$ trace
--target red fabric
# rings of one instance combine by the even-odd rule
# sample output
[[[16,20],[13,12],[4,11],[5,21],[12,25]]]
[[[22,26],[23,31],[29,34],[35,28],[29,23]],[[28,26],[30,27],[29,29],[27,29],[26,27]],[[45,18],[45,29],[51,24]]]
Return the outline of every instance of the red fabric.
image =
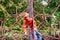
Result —
[[[30,27],[32,31],[33,29],[33,25],[35,29],[36,25],[36,22],[30,18],[29,20],[24,20],[23,29],[26,29],[26,26]]]
[[[29,26],[32,30],[33,28],[33,20],[31,18],[28,20],[24,20],[23,28],[26,29],[26,26]]]
[[[32,31],[34,26],[35,27],[36,27],[36,23],[33,19],[29,17],[29,13],[26,13],[25,11],[24,15],[24,19],[23,26],[23,30],[26,30],[27,29],[26,26],[30,27]]]

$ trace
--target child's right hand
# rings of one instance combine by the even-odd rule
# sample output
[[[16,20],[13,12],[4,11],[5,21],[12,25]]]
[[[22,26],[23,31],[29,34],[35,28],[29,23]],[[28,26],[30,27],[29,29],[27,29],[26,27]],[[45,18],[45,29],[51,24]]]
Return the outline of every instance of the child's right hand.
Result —
[[[24,34],[26,35],[27,34],[27,30],[24,30]]]

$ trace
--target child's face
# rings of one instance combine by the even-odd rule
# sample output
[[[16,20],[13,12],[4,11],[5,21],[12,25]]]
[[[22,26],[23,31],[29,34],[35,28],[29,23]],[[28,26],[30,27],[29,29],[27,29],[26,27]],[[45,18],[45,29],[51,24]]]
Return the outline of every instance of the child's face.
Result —
[[[27,13],[25,13],[24,16],[25,19],[28,19],[29,18],[29,14]]]

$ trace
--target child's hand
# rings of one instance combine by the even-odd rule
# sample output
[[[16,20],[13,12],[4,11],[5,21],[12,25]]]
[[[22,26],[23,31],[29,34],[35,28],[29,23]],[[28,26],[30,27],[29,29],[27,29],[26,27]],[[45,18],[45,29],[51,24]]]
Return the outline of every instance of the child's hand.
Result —
[[[27,34],[27,30],[24,30],[24,34],[26,35]]]
[[[34,28],[34,30],[37,30],[37,28]]]

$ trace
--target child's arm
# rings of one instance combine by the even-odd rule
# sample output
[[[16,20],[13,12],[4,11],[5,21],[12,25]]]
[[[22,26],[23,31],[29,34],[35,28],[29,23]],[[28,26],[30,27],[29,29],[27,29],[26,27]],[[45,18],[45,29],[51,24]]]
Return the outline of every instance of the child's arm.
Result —
[[[36,21],[34,19],[34,30],[37,30]]]
[[[26,21],[24,20],[23,26],[23,30],[26,35],[27,32],[26,25]]]

